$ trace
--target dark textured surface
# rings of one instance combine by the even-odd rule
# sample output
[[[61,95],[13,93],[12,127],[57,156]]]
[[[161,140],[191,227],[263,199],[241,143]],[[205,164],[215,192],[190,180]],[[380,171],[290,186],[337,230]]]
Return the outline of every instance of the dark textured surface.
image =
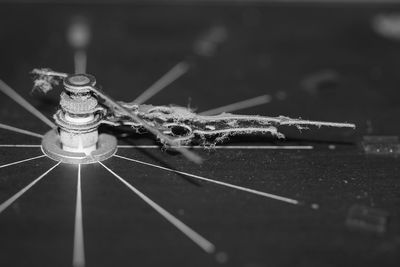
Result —
[[[270,104],[242,111],[250,114],[283,115],[319,120],[355,122],[358,130],[314,129],[300,133],[295,129],[283,128],[289,141],[276,144],[314,145],[314,151],[236,150],[198,151],[206,161],[202,166],[196,166],[178,155],[153,149],[119,149],[120,155],[263,191],[301,200],[308,205],[296,206],[207,183],[115,158],[105,161],[107,165],[158,203],[215,244],[218,252],[223,251],[229,255],[225,266],[257,267],[272,266],[398,266],[400,241],[399,213],[400,199],[399,159],[394,157],[365,156],[358,143],[363,135],[398,135],[400,107],[399,93],[400,43],[380,37],[371,30],[371,20],[376,13],[400,10],[395,7],[286,5],[252,6],[221,6],[57,5],[0,5],[0,77],[46,114],[50,116],[56,110],[58,98],[56,91],[47,96],[30,93],[31,79],[27,72],[36,67],[50,67],[57,70],[71,72],[73,67],[72,52],[65,39],[65,30],[72,15],[84,14],[92,21],[93,39],[89,49],[88,69],[108,93],[118,99],[131,100],[177,62],[190,57],[193,63],[192,71],[148,102],[155,105],[173,103],[205,110],[267,93],[274,97]],[[87,266],[218,266],[215,256],[206,254],[98,164],[82,167],[83,218]],[[0,215],[0,266],[70,266],[72,261],[73,233],[77,166],[61,165]],[[0,204],[54,164],[50,159],[42,159],[0,169]],[[379,235],[363,230],[350,230],[345,225],[348,209],[356,203],[389,212],[389,220],[385,233]],[[47,130],[45,125],[3,95],[0,99],[0,122],[41,133]],[[228,30],[228,38],[212,58],[192,57],[193,40],[213,25],[221,25]],[[40,148],[1,148],[0,165],[41,154]],[[302,89],[304,78],[322,71],[333,71],[338,79],[313,91]],[[0,130],[0,144],[39,144],[40,140]],[[230,144],[269,145],[277,142],[266,138],[234,138]],[[121,144],[154,143],[146,136],[134,136],[121,140]],[[287,93],[286,100],[278,100],[275,96],[280,91]],[[307,206],[311,203],[318,203],[321,209],[313,210]],[[335,144],[337,149],[328,149],[330,144]]]

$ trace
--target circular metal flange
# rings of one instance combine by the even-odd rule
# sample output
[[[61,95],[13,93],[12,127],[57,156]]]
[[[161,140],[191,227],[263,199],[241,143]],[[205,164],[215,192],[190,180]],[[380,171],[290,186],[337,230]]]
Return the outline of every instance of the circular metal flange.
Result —
[[[117,140],[114,136],[106,134],[100,134],[98,140],[97,149],[90,154],[89,156],[84,153],[79,153],[69,152],[62,149],[59,135],[57,130],[51,130],[44,135],[42,142],[42,150],[44,154],[52,159],[65,163],[76,164],[89,164],[94,163],[99,161],[103,161],[113,156],[117,150]]]
[[[58,110],[54,116],[57,125],[63,129],[67,129],[68,131],[80,133],[78,132],[87,132],[92,131],[92,130],[97,128],[100,124],[101,119],[99,115],[97,114],[96,113],[91,121],[80,124],[74,123],[75,124],[69,123],[70,122],[66,119],[65,118],[66,114],[60,110]]]
[[[65,90],[75,94],[86,94],[91,92],[91,88],[96,85],[96,80],[94,76],[87,74],[73,74],[71,75],[70,75],[64,79],[64,84]]]

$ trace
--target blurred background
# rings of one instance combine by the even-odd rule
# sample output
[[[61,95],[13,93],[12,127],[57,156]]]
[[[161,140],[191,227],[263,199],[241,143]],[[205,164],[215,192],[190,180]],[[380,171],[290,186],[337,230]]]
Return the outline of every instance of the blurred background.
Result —
[[[156,179],[169,175],[111,160],[113,166],[127,176],[134,173],[136,181],[153,197],[191,225],[214,240],[230,255],[220,254],[218,259],[207,257],[183,237],[158,217],[132,200],[132,196],[114,185],[101,168],[87,166],[84,194],[84,211],[88,266],[131,266],[139,262],[141,266],[217,266],[221,265],[247,267],[280,266],[398,266],[398,251],[400,246],[398,156],[400,149],[398,139],[385,136],[399,136],[400,92],[400,2],[387,0],[263,0],[234,1],[224,0],[148,1],[120,0],[55,1],[0,1],[0,77],[26,99],[49,117],[58,109],[59,91],[41,94],[32,90],[32,68],[49,68],[63,72],[86,72],[94,75],[102,89],[117,100],[131,101],[162,80],[162,90],[144,102],[149,104],[186,106],[201,112],[247,100],[251,101],[232,112],[239,113],[356,123],[357,129],[313,129],[307,132],[287,127],[281,129],[288,139],[278,142],[270,136],[231,138],[227,144],[262,145],[269,144],[312,145],[315,149],[310,152],[292,151],[234,151],[200,152],[206,160],[204,166],[195,166],[178,156],[160,152],[131,150],[135,157],[160,164],[151,153],[171,165],[186,171],[223,179],[253,188],[294,196],[309,203],[314,201],[324,207],[318,213],[313,210],[266,201],[217,187],[194,185],[179,177],[174,180]],[[26,199],[24,218],[16,211],[1,218],[0,243],[0,266],[11,266],[31,266],[32,262],[41,266],[70,266],[73,230],[74,184],[65,178],[54,192],[43,186],[30,203]],[[0,115],[2,123],[43,133],[49,129],[1,94],[0,101]],[[363,144],[366,136],[384,136],[372,145],[390,151],[389,157],[370,157]],[[22,139],[20,135],[5,133],[0,136],[1,144],[22,143],[36,144],[38,140]],[[368,207],[356,210],[356,232],[348,231],[348,215],[352,226],[352,206],[358,204]],[[138,144],[156,144],[152,136],[140,135],[131,139]],[[12,152],[2,155],[18,160],[21,152]],[[70,178],[66,168],[57,176]],[[6,198],[14,188],[10,186],[10,191],[0,190]],[[369,208],[377,208],[384,211],[368,213]],[[42,251],[49,251],[45,258]]]

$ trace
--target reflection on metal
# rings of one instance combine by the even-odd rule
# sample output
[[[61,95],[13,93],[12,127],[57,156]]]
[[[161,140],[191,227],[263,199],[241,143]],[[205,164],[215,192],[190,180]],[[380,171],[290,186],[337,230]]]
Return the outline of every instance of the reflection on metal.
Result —
[[[117,150],[117,141],[115,137],[110,135],[104,134],[100,134],[98,140],[97,145],[97,149],[93,151],[88,155],[82,152],[70,152],[62,149],[60,140],[60,136],[58,135],[57,131],[52,130],[47,133],[44,137],[42,143],[42,151],[49,157],[57,161],[60,161],[64,163],[77,164],[88,164],[97,162],[105,160],[114,155]]]
[[[400,155],[400,144],[398,136],[364,136],[361,144],[363,149],[366,154],[371,155],[396,156]]]

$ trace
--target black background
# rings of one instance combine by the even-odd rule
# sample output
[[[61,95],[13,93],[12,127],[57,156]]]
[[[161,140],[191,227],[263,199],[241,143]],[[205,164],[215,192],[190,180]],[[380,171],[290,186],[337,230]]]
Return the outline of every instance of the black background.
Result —
[[[397,157],[366,156],[361,148],[360,142],[363,135],[398,135],[400,107],[399,93],[400,43],[380,36],[370,27],[375,14],[400,11],[396,6],[359,5],[281,4],[146,5],[142,4],[93,5],[7,4],[0,5],[0,77],[49,117],[57,108],[57,91],[45,96],[31,92],[32,82],[29,71],[36,67],[46,67],[65,72],[73,72],[72,50],[66,40],[66,29],[73,16],[84,15],[91,21],[93,38],[88,51],[88,72],[94,75],[105,91],[115,98],[127,101],[133,99],[177,62],[189,58],[193,65],[189,73],[150,100],[151,105],[169,104],[189,105],[201,111],[264,94],[274,96],[271,103],[239,112],[273,116],[284,115],[309,119],[357,123],[357,130],[315,129],[300,132],[296,129],[282,128],[287,137],[286,142],[267,137],[232,138],[228,144],[269,145],[314,145],[311,151],[253,150],[231,150],[197,151],[206,161],[201,167],[187,161],[182,156],[153,149],[120,149],[117,154],[223,181],[320,205],[320,210],[311,210],[308,205],[295,206],[208,183],[189,180],[174,174],[114,158],[104,163],[154,200],[214,243],[218,252],[228,253],[227,266],[259,267],[269,266],[398,266],[400,241],[399,214],[399,161]],[[82,167],[83,217],[87,266],[217,266],[216,255],[207,255],[97,164]],[[71,266],[77,166],[61,165],[0,215],[0,266]],[[0,169],[0,202],[4,201],[54,164],[50,159],[44,158],[21,165]],[[389,220],[385,234],[378,235],[364,230],[352,231],[344,225],[348,210],[354,203],[381,209],[389,213]],[[48,127],[4,96],[0,97],[0,122],[45,134]],[[193,41],[215,24],[227,28],[228,38],[210,58],[193,56]],[[333,85],[322,87],[314,92],[304,90],[302,80],[323,70],[332,70],[339,76]],[[1,148],[0,165],[40,154],[40,148]],[[40,144],[40,140],[1,130],[0,144]],[[131,135],[120,140],[121,144],[154,144],[150,136]],[[279,92],[286,92],[287,98],[281,101],[275,96]],[[328,149],[333,144],[337,149]]]

